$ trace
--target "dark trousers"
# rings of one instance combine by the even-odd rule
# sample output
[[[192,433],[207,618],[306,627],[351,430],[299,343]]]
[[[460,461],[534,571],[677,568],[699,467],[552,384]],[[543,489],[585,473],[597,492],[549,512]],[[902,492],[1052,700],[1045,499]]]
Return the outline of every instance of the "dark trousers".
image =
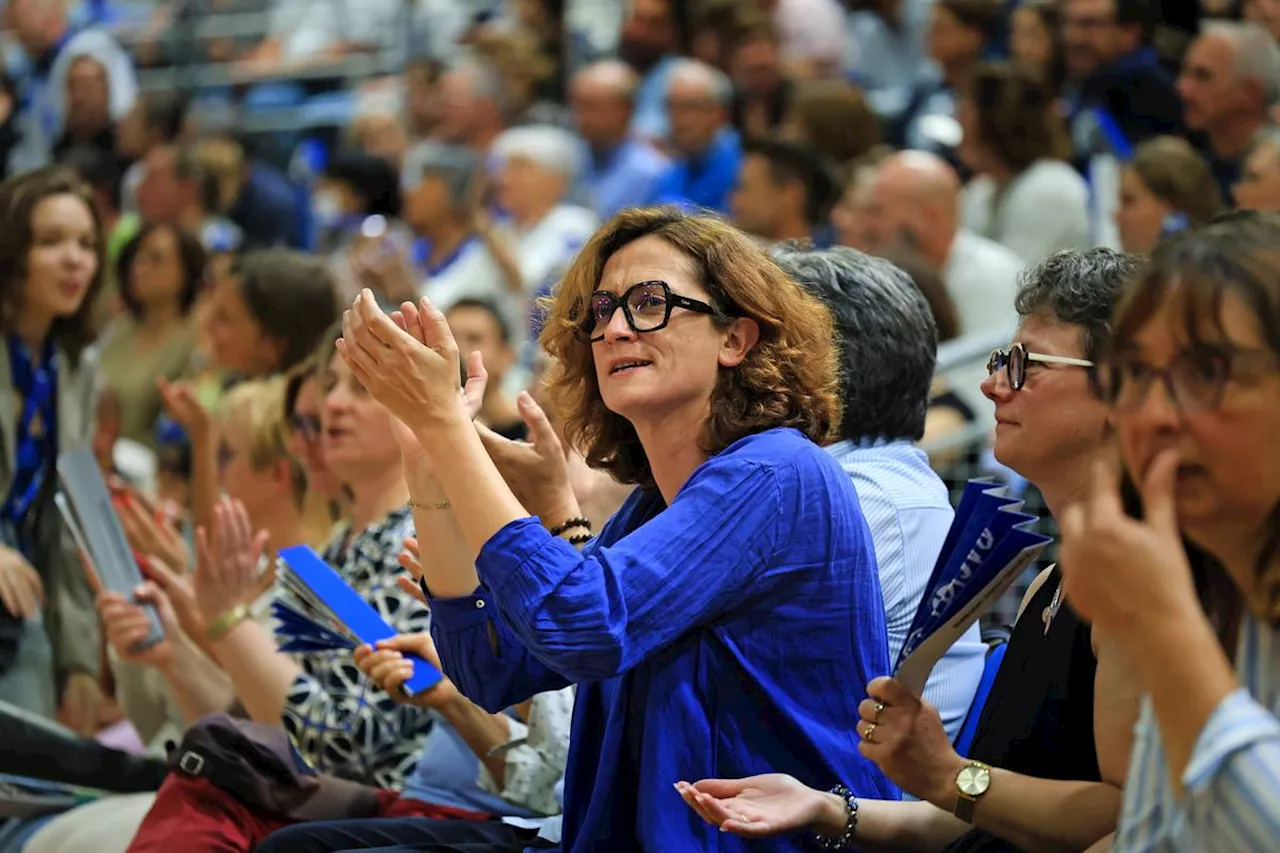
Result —
[[[257,847],[255,853],[345,853],[350,850],[371,853],[521,853],[527,848],[550,849],[555,845],[536,839],[536,831],[519,829],[497,822],[473,822],[416,818],[402,819],[376,818],[370,819],[299,824],[276,831]]]

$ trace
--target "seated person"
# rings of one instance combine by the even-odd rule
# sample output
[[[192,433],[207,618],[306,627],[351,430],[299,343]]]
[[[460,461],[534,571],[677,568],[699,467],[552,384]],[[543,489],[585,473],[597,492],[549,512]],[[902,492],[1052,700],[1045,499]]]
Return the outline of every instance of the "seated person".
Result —
[[[1122,652],[1063,603],[1062,572],[1055,567],[1044,570],[1028,590],[1003,662],[984,706],[969,757],[957,755],[934,707],[913,696],[890,678],[871,683],[857,728],[864,754],[920,802],[881,802],[841,786],[829,795],[781,774],[733,780],[709,779],[679,786],[686,801],[703,818],[727,832],[753,838],[810,829],[851,849],[965,853],[1049,849],[1087,849],[1114,831],[1128,762],[1129,740],[1137,713],[1137,678]],[[1097,398],[1085,369],[1052,358],[1097,359],[1106,348],[1112,314],[1122,289],[1141,264],[1138,258],[1101,249],[1061,254],[1029,270],[1015,302],[1021,321],[1012,343],[1037,359],[996,358],[983,388],[1004,427],[996,432],[996,457],[1040,487],[1051,512],[1059,515],[1088,485],[1094,465],[1112,458],[1108,408]]]
[[[434,547],[421,576],[432,597],[433,635],[446,671],[464,693],[497,710],[541,692],[577,684],[573,741],[566,773],[564,847],[604,838],[651,850],[699,849],[724,843],[719,832],[679,813],[671,780],[685,767],[759,767],[774,760],[809,779],[849,775],[860,790],[891,798],[895,789],[855,751],[851,702],[823,700],[829,683],[888,670],[886,631],[873,548],[853,485],[836,461],[813,443],[830,438],[840,417],[831,315],[743,234],[714,217],[660,208],[626,210],[590,241],[560,286],[542,340],[555,361],[550,394],[566,414],[566,433],[589,460],[640,486],[594,539],[568,487],[563,452],[543,417],[521,467],[494,468],[458,394],[458,353],[442,316],[427,303],[404,306],[399,328],[364,293],[350,312],[341,351],[364,386],[413,430],[420,451],[407,461],[420,536]]]

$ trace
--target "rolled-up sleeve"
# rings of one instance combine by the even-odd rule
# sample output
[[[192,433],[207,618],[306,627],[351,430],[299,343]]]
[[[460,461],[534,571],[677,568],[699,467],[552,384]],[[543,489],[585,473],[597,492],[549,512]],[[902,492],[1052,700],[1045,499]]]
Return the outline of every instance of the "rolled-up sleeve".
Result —
[[[1253,699],[1246,688],[1240,688],[1223,699],[1202,730],[1183,775],[1184,809],[1197,849],[1212,850],[1216,853],[1248,853],[1273,848],[1280,836],[1280,722],[1275,713]]]
[[[529,655],[519,638],[504,624],[485,589],[480,587],[471,596],[449,599],[432,599],[432,635],[440,657],[443,670],[465,696],[492,713],[498,713],[543,692],[561,690],[571,683]]]
[[[564,540],[550,535],[535,519],[517,519],[493,535],[478,557],[477,570],[509,626],[534,656],[573,682],[603,680],[626,671],[656,649],[664,648],[692,628],[735,606],[744,594],[765,595],[775,579],[767,571],[783,515],[776,467],[751,461],[724,460],[700,468],[668,507],[618,540],[579,552]]]

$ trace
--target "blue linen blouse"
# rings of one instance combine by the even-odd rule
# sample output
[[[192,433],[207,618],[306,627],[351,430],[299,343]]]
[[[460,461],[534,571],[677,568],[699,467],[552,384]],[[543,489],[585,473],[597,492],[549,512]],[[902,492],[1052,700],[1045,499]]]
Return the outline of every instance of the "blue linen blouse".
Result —
[[[842,782],[863,797],[897,799],[898,791],[858,750],[857,709],[868,682],[889,669],[883,606],[871,538],[849,477],[832,457],[793,429],[772,429],[741,439],[697,468],[668,507],[656,490],[637,489],[581,553],[530,518],[513,521],[487,541],[476,563],[482,586],[470,597],[433,600],[433,632],[445,670],[468,697],[495,712],[541,692],[578,684],[565,785],[563,851],[813,850],[811,834],[749,842],[711,828],[683,803],[673,782],[784,771],[819,789]]]

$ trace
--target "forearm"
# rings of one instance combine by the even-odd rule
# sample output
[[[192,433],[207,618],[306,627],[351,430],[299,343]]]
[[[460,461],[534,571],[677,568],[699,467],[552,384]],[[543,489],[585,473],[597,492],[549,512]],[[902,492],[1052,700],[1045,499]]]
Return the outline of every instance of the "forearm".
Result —
[[[174,655],[172,661],[161,669],[183,721],[187,725],[208,714],[223,712],[230,708],[235,699],[235,689],[229,676],[186,635],[174,639]]]
[[[213,426],[191,437],[192,451],[192,507],[194,523],[197,529],[202,527],[207,531],[213,531],[214,509],[220,497],[219,476],[217,454],[218,436]]]
[[[975,803],[973,825],[1030,853],[1065,853],[1084,850],[1115,829],[1121,805],[1121,790],[1108,783],[1041,779],[993,767],[989,790]],[[955,785],[951,783],[928,797],[934,806],[950,815],[956,801]]]
[[[429,454],[435,475],[449,501],[468,549],[468,555],[473,562],[490,538],[507,524],[530,515],[512,493],[485,450],[473,425],[469,421],[461,420],[445,427],[419,432],[420,441]],[[474,591],[474,584],[466,593]]]
[[[1232,666],[1209,622],[1199,613],[1192,618],[1164,620],[1159,630],[1142,632],[1130,646],[1130,652],[1151,700],[1159,725],[1172,783],[1179,796],[1182,792],[1182,778],[1203,729],[1221,702],[1239,686]]]
[[[858,799],[858,819],[854,848],[865,853],[937,853],[969,829],[963,822],[923,801],[887,801]],[[813,831],[828,837],[838,837],[844,830],[848,812],[843,800],[831,793],[823,796],[823,808],[819,818],[811,827]]]
[[[241,622],[214,643],[214,650],[218,660],[234,685],[235,695],[242,703],[252,719],[266,723],[279,723],[284,710],[286,697],[291,686],[302,670],[291,658],[277,650],[274,640],[262,626],[252,620],[246,620]]]
[[[410,470],[406,465],[406,478],[414,508],[413,513],[416,534],[419,544],[424,579],[433,596],[448,598],[458,598],[470,595],[480,584],[475,568],[474,558],[454,511],[447,507],[430,509],[448,501],[447,495],[435,477],[420,470]]]
[[[492,714],[460,695],[454,700],[437,709],[454,728],[492,776],[500,787],[503,783],[505,768],[505,755],[490,755],[496,748],[505,744],[510,736],[509,720],[501,714]]]

